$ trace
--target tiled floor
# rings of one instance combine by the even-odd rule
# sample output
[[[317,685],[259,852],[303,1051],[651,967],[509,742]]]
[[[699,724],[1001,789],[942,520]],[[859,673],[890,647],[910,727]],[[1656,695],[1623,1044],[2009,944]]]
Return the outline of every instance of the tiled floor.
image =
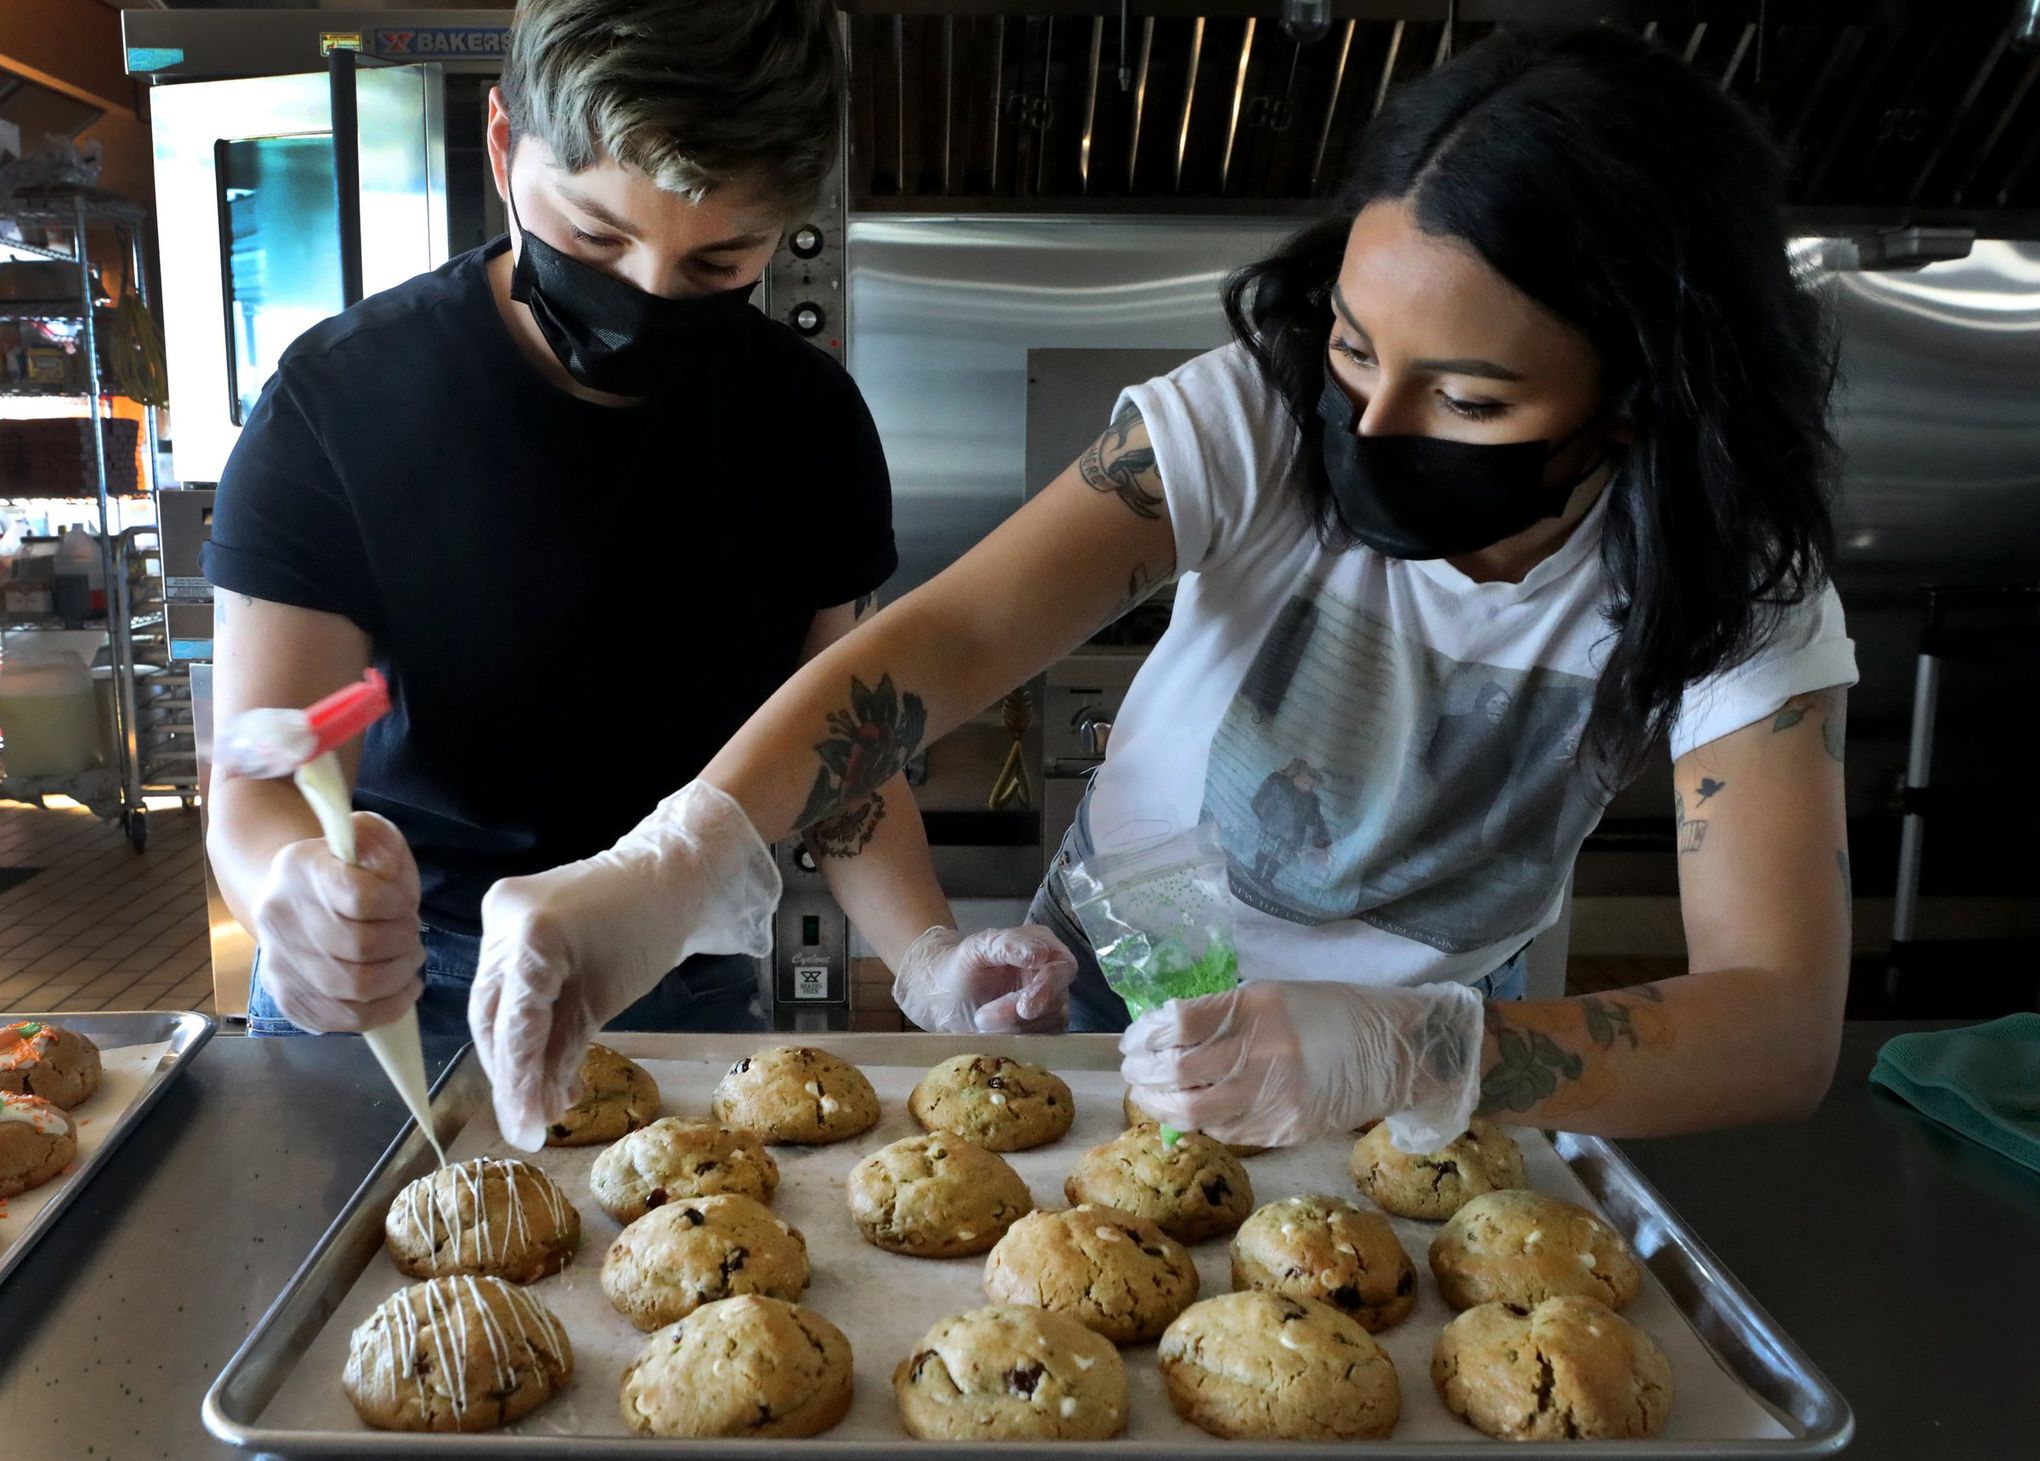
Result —
[[[120,830],[81,808],[40,809],[0,802],[0,867],[36,867],[41,872],[0,894],[0,1013],[125,1009],[192,1009],[210,1012],[214,1009],[203,876],[199,813],[168,801],[150,809],[148,847],[136,855]]]

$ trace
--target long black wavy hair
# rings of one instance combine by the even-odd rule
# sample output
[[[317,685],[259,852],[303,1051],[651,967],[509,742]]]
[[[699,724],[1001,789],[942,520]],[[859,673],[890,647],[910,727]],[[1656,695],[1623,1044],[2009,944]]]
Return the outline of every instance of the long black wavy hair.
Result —
[[[1626,415],[1635,435],[1610,484],[1601,555],[1614,589],[1606,614],[1614,640],[1594,696],[1581,753],[1608,791],[1632,777],[1668,729],[1685,687],[1748,656],[1788,606],[1821,589],[1833,555],[1833,442],[1827,419],[1835,357],[1821,302],[1794,281],[1782,215],[1786,160],[1755,118],[1669,52],[1613,28],[1498,31],[1445,67],[1395,91],[1360,136],[1336,212],[1227,281],[1227,319],[1302,434],[1296,475],[1327,546],[1353,547],[1321,466],[1317,412],[1331,321],[1328,293],[1340,270],[1351,220],[1372,201],[1402,201],[1425,231],[1467,243],[1513,286],[1582,333],[1598,353],[1604,405]]]

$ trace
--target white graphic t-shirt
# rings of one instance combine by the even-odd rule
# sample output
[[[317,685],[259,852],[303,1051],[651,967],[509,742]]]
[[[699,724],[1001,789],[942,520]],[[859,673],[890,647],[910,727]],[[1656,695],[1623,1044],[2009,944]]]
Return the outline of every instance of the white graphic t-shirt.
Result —
[[[1602,807],[1575,757],[1611,632],[1600,611],[1611,591],[1598,555],[1605,494],[1564,545],[1517,583],[1476,583],[1442,561],[1399,561],[1364,547],[1334,552],[1322,547],[1290,473],[1295,431],[1243,348],[1229,345],[1124,393],[1146,418],[1174,531],[1180,579],[1172,622],[1131,686],[1085,808],[1089,841],[1105,850],[1214,819],[1227,852],[1244,975],[1392,985],[1481,979],[1555,919],[1575,855]],[[1856,681],[1855,658],[1832,587],[1792,610],[1754,657],[1686,692],[1671,736],[1673,757],[1769,715],[1795,694]]]

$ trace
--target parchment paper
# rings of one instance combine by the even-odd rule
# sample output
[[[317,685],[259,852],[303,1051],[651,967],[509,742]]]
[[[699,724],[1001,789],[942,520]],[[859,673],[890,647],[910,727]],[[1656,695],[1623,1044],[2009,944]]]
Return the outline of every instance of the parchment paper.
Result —
[[[0,1198],[0,1254],[4,1252],[25,1233],[31,1220],[80,1174],[128,1106],[135,1101],[172,1042],[160,1041],[114,1048],[101,1045],[102,1081],[93,1096],[68,1112],[77,1126],[78,1154],[72,1164],[50,1182],[10,1198]]]
[[[890,1255],[863,1242],[849,1216],[844,1191],[849,1170],[872,1150],[920,1131],[905,1103],[924,1068],[865,1065],[883,1105],[883,1119],[869,1134],[830,1147],[772,1147],[782,1175],[773,1210],[805,1234],[815,1277],[801,1301],[842,1327],[854,1348],[856,1392],[853,1408],[829,1439],[902,1441],[891,1385],[892,1370],[938,1319],[982,1304],[983,1257],[937,1260]],[[617,1400],[622,1371],[647,1338],[610,1307],[598,1284],[602,1256],[620,1229],[593,1200],[588,1178],[599,1147],[542,1150],[534,1159],[559,1181],[581,1215],[581,1252],[563,1272],[532,1286],[570,1332],[575,1362],[573,1387],[511,1429],[528,1435],[627,1435]],[[1625,1313],[1661,1345],[1672,1365],[1678,1399],[1662,1440],[1704,1441],[1785,1437],[1789,1432],[1719,1364],[1653,1277]],[[264,1428],[364,1431],[340,1384],[351,1330],[408,1281],[380,1250],[261,1417]],[[1427,1264],[1428,1245],[1439,1224],[1390,1218],[1419,1273],[1419,1302],[1407,1320],[1378,1338],[1396,1365],[1402,1405],[1395,1441],[1439,1441],[1461,1446],[1487,1441],[1444,1409],[1428,1377],[1433,1339],[1454,1313],[1436,1291]],[[1120,1133],[1123,1085],[1113,1071],[1062,1072],[1077,1098],[1078,1116],[1071,1133],[1050,1146],[1007,1155],[1043,1208],[1067,1206],[1061,1184],[1079,1153]],[[1365,1203],[1346,1172],[1351,1138],[1336,1138],[1246,1159],[1257,1205],[1297,1193],[1324,1191]],[[1129,1437],[1209,1443],[1211,1438],[1178,1418],[1167,1400],[1152,1344],[1122,1349],[1130,1386]],[[660,1083],[663,1114],[704,1118],[713,1087],[728,1067],[699,1061],[640,1060]],[[1532,1187],[1590,1206],[1596,1205],[1540,1132],[1516,1129]],[[525,1156],[504,1144],[486,1106],[450,1148],[454,1161],[480,1155]],[[1193,1247],[1205,1298],[1231,1289],[1226,1237]]]

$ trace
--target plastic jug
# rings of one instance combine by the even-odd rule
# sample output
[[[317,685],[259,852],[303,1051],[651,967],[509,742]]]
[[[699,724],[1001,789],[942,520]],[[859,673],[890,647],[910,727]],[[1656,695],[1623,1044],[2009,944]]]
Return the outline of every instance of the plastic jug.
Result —
[[[26,653],[9,655],[0,664],[0,736],[4,736],[4,769],[9,778],[67,776],[86,770],[99,759],[96,707],[90,671],[70,653]]]
[[[56,554],[54,600],[55,613],[73,627],[105,613],[106,601],[105,564],[99,540],[82,526],[73,524],[62,534]]]

